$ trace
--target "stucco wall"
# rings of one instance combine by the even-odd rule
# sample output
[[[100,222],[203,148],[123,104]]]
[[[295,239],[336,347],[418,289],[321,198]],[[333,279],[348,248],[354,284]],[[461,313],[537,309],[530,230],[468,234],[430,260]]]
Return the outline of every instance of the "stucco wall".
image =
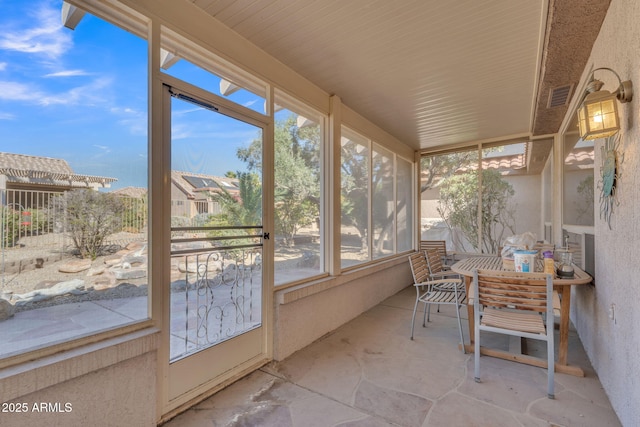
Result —
[[[597,287],[586,287],[576,290],[574,300],[572,316],[582,342],[607,394],[622,423],[626,426],[636,426],[640,417],[640,389],[637,378],[640,371],[640,312],[637,305],[640,300],[640,265],[639,261],[640,225],[640,41],[640,3],[636,0],[613,0],[594,47],[588,66],[613,68],[623,80],[631,79],[635,87],[634,99],[629,104],[619,104],[622,124],[620,152],[624,154],[624,160],[620,167],[617,196],[619,203],[615,208],[611,222],[612,229],[595,213],[596,244],[595,249],[596,275]],[[605,89],[615,90],[617,81],[614,75],[606,71],[600,71],[595,75],[605,82]],[[604,140],[598,140],[595,149],[596,183],[602,160],[600,150]],[[613,303],[615,318],[611,320],[609,313]],[[596,191],[596,203],[600,198]]]
[[[281,360],[301,349],[369,309],[388,297],[413,283],[408,258],[403,257],[400,263],[387,268],[373,268],[365,275],[355,272],[345,275],[357,278],[316,293],[309,289],[310,295],[301,297],[289,302],[285,302],[286,294],[296,290],[284,290],[276,293],[274,359]],[[331,287],[331,281],[325,283]]]
[[[91,426],[95,427],[106,426],[155,426],[156,372],[156,352],[151,352],[38,391],[14,399],[9,402],[22,405],[26,404],[27,412],[0,412],[0,425],[4,427],[45,426]],[[39,412],[47,408],[53,412]],[[52,376],[63,376],[52,372]]]

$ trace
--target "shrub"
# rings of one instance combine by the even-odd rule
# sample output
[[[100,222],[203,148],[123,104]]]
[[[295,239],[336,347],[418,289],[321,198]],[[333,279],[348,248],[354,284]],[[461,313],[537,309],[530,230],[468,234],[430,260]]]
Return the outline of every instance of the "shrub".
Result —
[[[0,231],[2,234],[2,247],[13,247],[20,234],[21,217],[20,212],[4,206],[0,206],[0,216],[2,220],[2,228]]]
[[[54,208],[65,217],[66,229],[81,257],[95,259],[102,251],[105,238],[122,228],[122,216],[126,208],[121,198],[107,193],[102,193],[92,190],[84,189],[80,190],[74,190],[55,197],[54,202]]]

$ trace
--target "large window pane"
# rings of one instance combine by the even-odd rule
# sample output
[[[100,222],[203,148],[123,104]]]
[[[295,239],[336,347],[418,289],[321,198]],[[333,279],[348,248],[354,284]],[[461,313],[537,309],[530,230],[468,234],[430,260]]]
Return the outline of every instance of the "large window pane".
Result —
[[[393,155],[386,150],[374,144],[374,149],[372,155],[372,215],[373,237],[373,259],[380,258],[395,253],[394,247],[395,211],[394,186],[394,177],[395,173],[394,168]]]
[[[275,185],[274,191],[275,247],[275,285],[307,278],[324,272],[322,247],[323,237],[323,225],[320,214],[322,206],[321,185],[321,172],[324,129],[324,116],[280,93],[276,92],[274,177]]]
[[[420,166],[421,222],[421,228],[420,235],[422,240],[445,240],[449,250],[462,251],[477,251],[477,235],[474,235],[478,208],[478,191],[477,174],[478,154],[476,149],[450,153],[426,156],[422,157]]]
[[[1,260],[0,303],[5,316],[0,319],[0,357],[88,335],[148,318],[147,207],[147,42],[135,35],[145,23],[139,22],[135,32],[130,26],[126,31],[87,13],[71,30],[60,24],[61,2],[9,2],[2,6],[14,9],[0,19],[1,81],[0,100],[0,132],[3,140],[0,157]]]
[[[369,164],[369,143],[367,139],[343,127],[341,143],[341,266],[345,267],[353,265],[369,260],[369,187],[370,183]]]
[[[577,135],[565,135],[564,175],[564,189],[563,223],[572,225],[593,226],[594,222],[595,193],[594,188],[594,141],[581,141]]]
[[[531,233],[534,242],[544,239],[544,185],[543,173],[551,152],[553,140],[539,140],[524,142],[495,146],[482,150],[483,170],[482,216],[483,220],[481,241],[483,252],[496,253],[509,236]]]
[[[403,252],[413,249],[413,224],[414,220],[413,209],[414,191],[412,163],[397,156],[397,170],[396,185],[397,203],[396,207],[397,235],[397,252]]]
[[[564,134],[563,196],[563,207],[562,246],[568,245],[569,249],[573,252],[573,262],[595,277],[594,247],[595,237],[594,229],[596,209],[596,196],[600,194],[602,187],[595,186],[595,176],[594,169],[595,155],[594,151],[595,147],[594,140],[588,141],[583,141],[575,134]],[[599,200],[598,206],[602,210],[613,198]],[[603,220],[602,212],[598,212]],[[603,151],[603,158],[607,155]]]

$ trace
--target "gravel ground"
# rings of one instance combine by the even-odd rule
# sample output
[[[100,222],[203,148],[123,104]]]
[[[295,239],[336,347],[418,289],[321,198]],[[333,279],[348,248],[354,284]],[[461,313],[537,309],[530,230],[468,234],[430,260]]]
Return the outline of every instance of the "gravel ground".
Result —
[[[23,294],[34,290],[50,288],[57,283],[77,279],[85,281],[85,288],[87,292],[83,294],[58,296],[42,301],[32,302],[16,307],[16,311],[20,311],[61,304],[78,302],[142,296],[147,295],[148,282],[147,277],[120,282],[115,287],[102,290],[95,290],[93,286],[100,276],[88,276],[86,271],[75,273],[61,273],[59,269],[61,265],[79,257],[70,252],[63,252],[60,238],[55,244],[51,244],[51,238],[47,236],[31,236],[20,240],[19,246],[2,251],[0,255],[0,271],[1,275],[0,288],[0,298],[4,293],[5,300],[11,294]],[[300,254],[306,251],[312,251],[318,245],[308,244],[300,244],[293,248],[285,248],[278,251],[276,262],[276,269],[288,269],[295,268],[300,260]],[[123,243],[112,245],[107,253],[92,262],[92,268],[104,265],[107,256],[120,250],[133,240],[127,233],[123,233],[114,240]],[[45,260],[41,268],[33,268],[17,273],[11,273],[9,269],[5,269],[5,263],[8,267],[13,262],[23,260],[34,260],[40,258]],[[353,254],[344,254],[349,258],[358,259],[359,251],[354,245]]]
[[[77,279],[85,281],[86,293],[74,295],[69,294],[15,306],[15,311],[21,311],[55,305],[78,302],[142,296],[147,295],[147,278],[142,278],[120,283],[111,289],[96,290],[92,287],[99,276],[87,277],[87,271],[76,273],[63,273],[59,271],[60,266],[72,260],[80,258],[71,251],[66,252],[62,250],[62,243],[60,239],[53,241],[50,236],[31,236],[21,239],[15,247],[0,251],[0,268],[1,276],[0,287],[0,296],[4,295],[6,299],[12,294],[22,294],[36,290],[49,288],[57,283]],[[107,256],[120,250],[132,239],[124,233],[120,237],[123,244],[115,244],[110,246],[103,256],[98,257],[92,263],[92,267],[104,265],[104,261]],[[12,263],[19,261],[34,261],[39,258],[45,260],[41,268],[31,268],[17,273],[12,271]]]

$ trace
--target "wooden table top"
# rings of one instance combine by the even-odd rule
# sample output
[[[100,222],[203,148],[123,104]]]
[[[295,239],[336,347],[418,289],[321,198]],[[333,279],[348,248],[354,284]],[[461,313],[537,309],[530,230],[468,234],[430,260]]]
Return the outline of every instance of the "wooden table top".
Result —
[[[465,276],[473,276],[473,271],[477,269],[494,270],[505,271],[501,257],[491,256],[482,256],[478,257],[471,257],[460,260],[451,266],[452,271]],[[574,278],[562,278],[554,277],[553,281],[554,285],[578,285],[591,283],[592,277],[587,273],[578,267],[574,265]],[[543,271],[543,260],[536,259],[536,271]]]

